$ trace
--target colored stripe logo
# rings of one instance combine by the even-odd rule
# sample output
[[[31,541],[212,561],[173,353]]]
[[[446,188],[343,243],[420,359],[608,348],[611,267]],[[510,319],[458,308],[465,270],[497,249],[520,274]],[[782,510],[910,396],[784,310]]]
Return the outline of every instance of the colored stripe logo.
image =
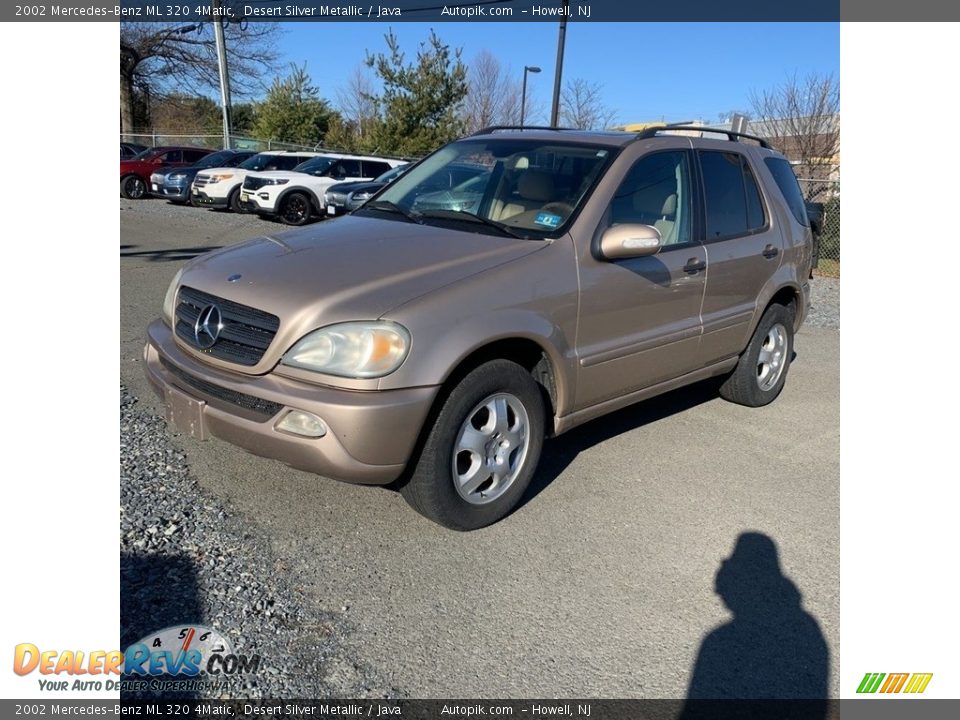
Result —
[[[856,691],[859,694],[872,694],[878,692],[882,694],[894,694],[898,693],[915,694],[923,693],[933,676],[933,673],[893,673],[889,674],[868,672],[864,676]]]

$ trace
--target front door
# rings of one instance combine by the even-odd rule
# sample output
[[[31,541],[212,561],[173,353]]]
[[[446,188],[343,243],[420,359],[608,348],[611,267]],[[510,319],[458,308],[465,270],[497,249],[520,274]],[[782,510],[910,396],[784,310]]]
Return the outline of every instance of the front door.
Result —
[[[662,248],[655,256],[605,262],[589,252],[580,254],[581,303],[577,345],[580,364],[576,403],[578,410],[684,374],[694,369],[701,330],[700,310],[705,287],[706,253],[694,234],[691,151],[680,148],[646,154],[637,159],[612,194],[596,235],[611,226],[626,223],[652,225],[661,232]]]

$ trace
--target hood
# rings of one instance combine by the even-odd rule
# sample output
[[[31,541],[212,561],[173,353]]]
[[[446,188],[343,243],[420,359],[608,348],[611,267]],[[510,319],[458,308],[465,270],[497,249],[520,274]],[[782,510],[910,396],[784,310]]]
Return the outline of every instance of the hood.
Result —
[[[469,276],[525,256],[544,248],[546,243],[375,218],[350,216],[271,237],[264,237],[198,257],[184,268],[181,284],[276,315],[281,320],[277,336],[259,364],[243,370],[256,373],[268,372],[291,345],[311,330],[340,321],[378,319],[397,306]],[[222,364],[237,370],[236,365]]]
[[[197,174],[207,175],[232,173],[236,175],[244,176],[252,173],[252,171],[236,167],[216,167],[214,168],[205,168],[196,170]]]
[[[175,174],[181,174],[185,175],[187,179],[191,179],[202,170],[196,167],[191,166],[191,167],[168,168],[163,168],[159,170],[155,170],[154,173],[162,176],[165,178],[170,175]]]
[[[364,188],[370,185],[382,186],[383,183],[374,183],[371,181],[355,181],[351,182],[343,182],[334,184],[327,188],[327,192],[347,194]]]
[[[297,172],[286,170],[275,170],[271,171],[264,171],[250,172],[250,175],[255,177],[272,178],[281,178],[294,179],[309,174],[305,173]]]

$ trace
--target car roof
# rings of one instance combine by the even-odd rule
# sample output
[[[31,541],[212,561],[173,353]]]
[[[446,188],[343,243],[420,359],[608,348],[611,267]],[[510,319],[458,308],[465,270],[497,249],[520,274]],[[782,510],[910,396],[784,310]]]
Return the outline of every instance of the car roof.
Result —
[[[614,147],[620,147],[636,139],[636,134],[619,131],[592,131],[563,128],[525,127],[525,129],[492,127],[481,130],[465,139],[493,138],[504,139],[525,139],[598,144]]]

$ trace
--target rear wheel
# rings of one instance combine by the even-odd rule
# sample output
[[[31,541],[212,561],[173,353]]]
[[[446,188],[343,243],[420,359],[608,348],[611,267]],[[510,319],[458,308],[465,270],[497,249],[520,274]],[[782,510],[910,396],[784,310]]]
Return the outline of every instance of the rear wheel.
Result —
[[[279,214],[280,218],[285,224],[298,226],[306,223],[311,219],[312,211],[310,200],[305,193],[297,192],[292,192],[283,199]]]
[[[540,389],[530,373],[520,366],[507,360],[494,360],[480,366],[465,376],[446,399],[432,427],[409,479],[401,489],[403,496],[412,507],[426,517],[450,529],[462,531],[484,527],[504,517],[517,505],[535,472],[543,444],[545,419],[544,405]]]
[[[794,309],[775,303],[765,311],[748,346],[741,356],[735,369],[720,387],[720,395],[731,402],[751,407],[759,407],[770,403],[779,395],[784,385],[793,353],[793,329],[795,317]]]
[[[139,176],[133,175],[129,175],[121,179],[120,184],[120,191],[122,196],[127,199],[140,199],[144,197],[146,193],[146,184]]]

